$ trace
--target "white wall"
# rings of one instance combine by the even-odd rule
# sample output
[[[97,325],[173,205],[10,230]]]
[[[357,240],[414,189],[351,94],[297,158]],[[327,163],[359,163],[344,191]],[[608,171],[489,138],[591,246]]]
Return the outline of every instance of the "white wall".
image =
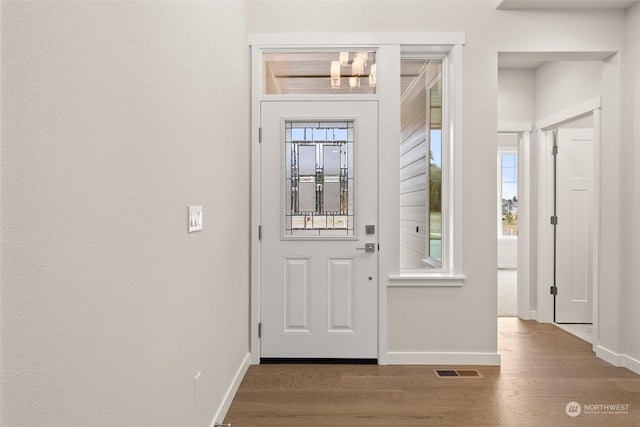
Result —
[[[627,355],[625,363],[634,368],[635,372],[640,372],[640,304],[640,266],[638,262],[640,258],[640,171],[640,122],[638,118],[640,114],[640,4],[636,4],[628,13],[626,26],[627,32],[627,42],[625,51],[624,98],[623,118],[624,124],[623,132],[624,138],[622,172],[624,174],[622,191],[624,203],[622,211],[622,218],[626,226],[623,235],[628,238],[623,250],[624,258],[624,266],[623,287],[620,301],[623,308],[621,335],[620,339],[624,346],[621,352]]]
[[[245,4],[229,2],[2,2],[2,426],[94,425],[208,426],[248,352],[249,190],[249,70]],[[204,231],[187,234],[187,205],[200,204],[204,209]],[[202,371],[200,402],[194,406],[194,375]]]
[[[536,120],[542,120],[567,109],[591,100],[602,95],[602,83],[603,63],[599,61],[555,61],[545,63],[536,69],[536,99],[535,103],[536,109]]]
[[[527,123],[531,124],[535,121],[536,113],[535,108],[536,82],[534,69],[498,69],[498,119],[499,123]]]

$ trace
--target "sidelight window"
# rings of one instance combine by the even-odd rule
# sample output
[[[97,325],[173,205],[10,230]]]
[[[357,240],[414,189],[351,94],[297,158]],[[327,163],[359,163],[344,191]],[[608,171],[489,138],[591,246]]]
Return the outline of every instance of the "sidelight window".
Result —
[[[400,170],[400,260],[402,269],[438,269],[442,267],[443,217],[443,153],[443,129],[442,122],[443,96],[442,59],[408,57],[401,60],[401,82],[402,86],[401,107]]]

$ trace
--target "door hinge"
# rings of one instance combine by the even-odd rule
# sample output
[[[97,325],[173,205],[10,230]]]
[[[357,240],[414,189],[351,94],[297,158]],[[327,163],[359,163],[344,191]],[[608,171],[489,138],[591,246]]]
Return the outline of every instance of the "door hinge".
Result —
[[[258,137],[259,135],[259,143],[263,142],[262,141],[262,129],[260,126],[258,134],[259,133]]]
[[[260,224],[258,227],[258,239],[261,240],[262,236],[262,227]]]
[[[557,286],[551,286],[550,289],[550,294],[556,296],[557,294]]]
[[[558,224],[558,217],[554,215],[550,217],[550,221],[551,225],[555,225],[554,226]]]
[[[554,155],[554,156],[558,154],[558,146],[556,145],[555,144],[552,148],[552,155]]]
[[[262,326],[261,321],[258,325],[258,338],[261,338],[262,334]]]

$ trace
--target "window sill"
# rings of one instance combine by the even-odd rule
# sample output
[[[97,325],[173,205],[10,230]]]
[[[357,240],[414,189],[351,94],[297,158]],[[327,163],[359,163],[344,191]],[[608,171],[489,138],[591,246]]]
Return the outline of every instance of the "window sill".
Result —
[[[414,274],[389,275],[389,280],[388,287],[462,287],[466,278],[464,275],[446,274],[441,273],[435,274],[416,273]]]

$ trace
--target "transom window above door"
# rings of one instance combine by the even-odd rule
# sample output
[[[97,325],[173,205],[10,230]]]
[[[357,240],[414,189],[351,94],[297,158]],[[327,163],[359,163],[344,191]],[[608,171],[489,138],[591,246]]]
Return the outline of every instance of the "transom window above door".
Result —
[[[377,94],[376,50],[344,50],[342,51],[312,52],[267,52],[263,53],[264,68],[264,79],[263,90],[265,95],[304,95],[327,94],[352,94],[356,95]]]

